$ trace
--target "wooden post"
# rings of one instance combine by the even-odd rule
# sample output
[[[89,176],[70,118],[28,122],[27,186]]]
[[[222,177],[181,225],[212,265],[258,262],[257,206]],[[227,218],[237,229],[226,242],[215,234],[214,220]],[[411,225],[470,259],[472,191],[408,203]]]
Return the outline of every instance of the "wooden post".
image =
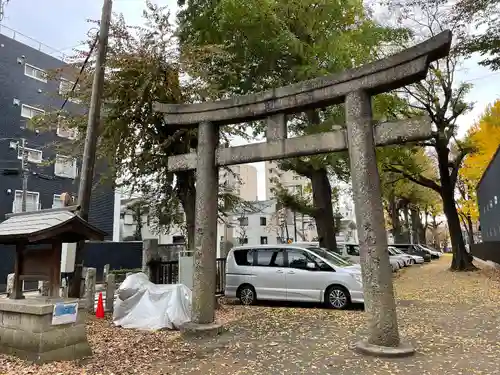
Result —
[[[13,290],[9,298],[14,299],[23,299],[24,297],[22,289],[22,283],[20,277],[22,273],[23,253],[25,246],[19,243],[16,247],[16,256],[14,268],[14,281]]]
[[[58,242],[52,244],[51,265],[50,269],[49,284],[49,297],[56,298],[60,297],[60,266],[61,258],[62,244]]]

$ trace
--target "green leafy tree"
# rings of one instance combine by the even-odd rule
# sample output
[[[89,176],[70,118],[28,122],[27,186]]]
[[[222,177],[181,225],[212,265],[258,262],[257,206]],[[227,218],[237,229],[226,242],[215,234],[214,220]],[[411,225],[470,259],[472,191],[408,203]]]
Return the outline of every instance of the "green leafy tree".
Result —
[[[381,27],[370,17],[370,13],[361,0],[345,2],[302,0],[257,0],[253,1],[229,0],[210,1],[202,0],[188,0],[179,3],[186,6],[179,14],[179,36],[181,44],[191,50],[215,50],[224,51],[206,61],[198,60],[201,64],[193,68],[193,74],[220,93],[219,97],[255,92],[341,71],[369,62],[377,55],[376,51],[386,43],[398,43],[407,36],[406,30]],[[277,164],[283,171],[292,171],[311,180],[312,189],[312,202],[318,233],[322,246],[332,249],[336,248],[332,202],[332,191],[329,176],[334,174],[340,179],[348,177],[347,156],[344,152],[282,161]],[[334,124],[342,126],[344,119],[342,106],[335,106],[322,111],[313,110],[288,119],[289,133],[296,135],[311,134],[331,130]],[[309,211],[311,207],[287,195],[282,203],[300,212]],[[263,132],[263,124],[253,124],[255,134]]]
[[[469,55],[476,53],[480,54],[483,58],[480,64],[486,66],[495,71],[500,69],[500,22],[500,0],[459,0],[454,4],[452,16],[454,20],[467,26],[473,24],[472,29],[477,30],[469,34],[463,34],[458,45],[459,52]]]
[[[426,79],[416,84],[404,88],[398,92],[408,101],[409,110],[398,114],[405,116],[412,116],[416,113],[422,113],[428,115],[431,119],[435,128],[431,140],[421,145],[431,148],[437,161],[438,178],[429,178],[424,168],[410,158],[404,159],[398,158],[392,163],[388,163],[384,165],[385,170],[403,175],[411,181],[433,190],[441,196],[443,204],[443,210],[447,219],[453,251],[451,269],[458,271],[473,270],[477,268],[471,263],[473,259],[466,250],[455,200],[455,191],[459,170],[465,156],[472,150],[468,143],[456,139],[458,125],[456,120],[472,108],[472,103],[467,102],[466,97],[472,85],[465,83],[457,83],[455,79],[456,69],[461,60],[455,49],[452,48],[450,55],[430,65],[429,72]],[[439,3],[416,1],[398,8],[401,12],[401,19],[404,25],[411,25],[415,31],[415,41],[433,36],[447,29],[460,33],[464,32],[462,24],[450,21],[450,8],[443,6]]]
[[[98,162],[106,162],[110,168],[106,177],[131,190],[142,194],[144,200],[149,202],[149,211],[157,230],[167,231],[173,226],[186,226],[188,245],[194,246],[195,210],[195,171],[169,172],[167,162],[169,156],[187,153],[197,146],[197,130],[181,128],[165,122],[162,115],[153,110],[154,101],[173,104],[206,100],[209,93],[197,80],[181,80],[194,55],[181,54],[177,46],[174,30],[169,21],[168,9],[147,2],[143,15],[144,27],[133,27],[128,25],[122,16],[115,17],[111,23],[106,66],[106,76],[103,98],[104,104],[98,138]],[[73,104],[69,102],[64,109],[55,108],[44,116],[34,119],[32,126],[52,131],[55,123],[67,130],[78,131],[75,141],[56,144],[61,153],[78,156],[82,153],[88,115],[84,112],[78,113],[69,110]],[[55,79],[80,71],[77,90],[68,95],[85,106],[89,105],[94,69],[95,51],[91,54],[88,65],[82,66],[88,52],[76,54],[69,68],[52,73]],[[219,201],[220,212],[228,211],[241,202],[230,190],[226,189],[220,192]],[[223,127],[221,134],[221,143],[236,134],[245,137],[243,126]],[[89,47],[93,44],[94,36],[90,36],[88,42]]]

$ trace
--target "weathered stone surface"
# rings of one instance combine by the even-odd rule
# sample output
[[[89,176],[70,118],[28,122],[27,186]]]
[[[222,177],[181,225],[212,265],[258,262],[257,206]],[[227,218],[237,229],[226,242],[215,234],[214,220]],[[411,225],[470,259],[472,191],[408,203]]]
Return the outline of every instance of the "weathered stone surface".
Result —
[[[365,305],[369,318],[370,335],[368,342],[375,345],[391,347],[397,347],[399,343],[399,337],[392,280],[392,275],[387,248],[387,240],[381,194],[380,181],[376,159],[371,112],[371,98],[368,93],[359,91],[346,96],[346,121],[348,125],[348,131],[349,153],[353,195],[360,248],[360,261],[362,268]]]
[[[214,319],[215,309],[214,303],[216,264],[217,233],[218,169],[215,165],[215,153],[218,140],[218,127],[208,123],[201,123],[198,132],[198,162],[196,172],[196,217],[195,240],[193,288],[192,322],[199,324],[213,323]]]
[[[374,345],[369,343],[365,341],[360,341],[355,344],[354,349],[362,354],[374,356],[378,357],[391,358],[396,358],[407,357],[411,356],[415,354],[415,350],[410,344],[402,343],[396,347],[390,347]]]
[[[110,269],[110,265],[109,264],[105,264],[107,265],[104,265],[103,272],[103,279],[106,280],[106,278],[109,273]]]
[[[327,132],[279,140],[272,137],[271,141],[227,148],[218,148],[216,158],[216,162],[219,167],[230,165],[303,156],[332,152],[345,151],[348,147],[346,130]],[[428,139],[432,133],[430,117],[420,117],[395,122],[381,123],[374,129],[375,145],[381,146]],[[190,153],[168,157],[168,167],[170,171],[196,169],[196,153]]]
[[[96,269],[90,267],[86,269],[85,280],[85,294],[84,292],[86,308],[88,312],[93,313],[94,311],[95,298],[96,278]]]
[[[187,339],[194,338],[213,337],[218,335],[223,332],[223,325],[216,323],[202,324],[198,324],[190,322],[184,325],[180,328],[182,336]]]
[[[75,360],[92,354],[87,340],[85,322],[86,315],[83,308],[79,308],[77,322],[63,325],[52,325],[52,315],[54,304],[62,299],[55,299],[50,302],[46,299],[40,298],[30,298],[23,300],[11,300],[3,305],[4,309],[0,308],[0,352],[14,355],[27,360],[37,362],[44,362],[54,360]],[[71,303],[79,300],[64,300],[64,302]]]
[[[38,284],[38,289],[41,295],[44,296],[48,296],[49,292],[49,282],[47,281],[39,281]]]
[[[425,78],[428,66],[431,62],[447,55],[451,44],[452,35],[450,31],[445,31],[433,38],[397,54],[361,67],[323,77],[321,77],[258,93],[235,97],[225,100],[192,104],[170,104],[154,103],[154,110],[165,113],[165,123],[185,126],[189,125],[194,126],[203,121],[208,121],[220,124],[240,122],[255,120],[277,113],[296,112],[311,108],[318,108],[343,102],[346,95],[350,92],[361,90],[369,91],[373,95],[404,86]]]
[[[106,294],[105,307],[105,311],[112,312],[113,312],[114,304],[114,300],[116,287],[115,276],[114,274],[108,274],[106,278]]]
[[[8,295],[12,294],[14,286],[14,273],[10,273],[9,275],[8,273],[7,280],[6,292]]]
[[[158,239],[146,239],[143,240],[142,263],[142,272],[146,274],[151,282],[152,280],[152,276],[151,269],[149,265],[150,262],[157,259],[159,257],[158,250]]]

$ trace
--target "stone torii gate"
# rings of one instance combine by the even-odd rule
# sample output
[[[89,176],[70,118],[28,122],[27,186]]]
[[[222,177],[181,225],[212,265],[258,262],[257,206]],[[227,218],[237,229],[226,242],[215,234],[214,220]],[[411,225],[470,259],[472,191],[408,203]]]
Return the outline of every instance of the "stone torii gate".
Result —
[[[381,355],[397,355],[412,354],[414,349],[400,342],[393,288],[388,255],[379,175],[376,162],[375,147],[427,139],[431,136],[431,120],[420,118],[372,126],[371,96],[417,82],[425,78],[431,62],[446,56],[449,52],[452,37],[451,32],[445,31],[437,36],[395,55],[351,70],[266,91],[225,100],[192,104],[169,104],[155,103],[155,110],[164,114],[165,122],[171,126],[198,128],[198,146],[196,152],[168,157],[169,171],[196,170],[196,211],[192,321],[189,329],[197,331],[218,330],[219,326],[214,322],[217,224],[218,167],[223,166],[349,150],[356,218],[359,230],[361,261],[365,303],[369,318],[369,338],[357,344],[358,350]],[[324,107],[345,102],[347,130],[332,131],[287,139],[287,115]],[[227,148],[218,147],[219,126],[267,119],[266,142]]]

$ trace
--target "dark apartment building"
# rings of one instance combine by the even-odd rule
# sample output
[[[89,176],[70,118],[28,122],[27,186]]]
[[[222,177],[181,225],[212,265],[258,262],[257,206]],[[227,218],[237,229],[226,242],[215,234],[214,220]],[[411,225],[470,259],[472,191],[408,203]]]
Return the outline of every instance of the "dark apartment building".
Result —
[[[27,200],[27,210],[34,210],[61,207],[60,193],[67,192],[76,196],[78,188],[81,163],[78,158],[58,154],[53,147],[54,143],[69,141],[75,134],[54,124],[54,129],[50,131],[33,129],[26,126],[29,119],[45,111],[60,108],[64,100],[64,96],[73,86],[72,78],[57,80],[47,79],[46,72],[66,66],[63,61],[8,36],[0,34],[0,220],[4,220],[7,213],[21,212],[22,185],[21,158],[21,139],[25,138],[28,155],[29,174]],[[114,188],[110,185],[100,184],[93,190],[89,218],[91,223],[107,233],[106,240],[112,240],[114,211]],[[69,100],[64,107],[69,111],[86,111],[77,102]],[[100,166],[96,171],[104,172]]]
[[[477,187],[478,206],[480,217],[481,235],[484,242],[500,241],[500,145],[485,171]]]

